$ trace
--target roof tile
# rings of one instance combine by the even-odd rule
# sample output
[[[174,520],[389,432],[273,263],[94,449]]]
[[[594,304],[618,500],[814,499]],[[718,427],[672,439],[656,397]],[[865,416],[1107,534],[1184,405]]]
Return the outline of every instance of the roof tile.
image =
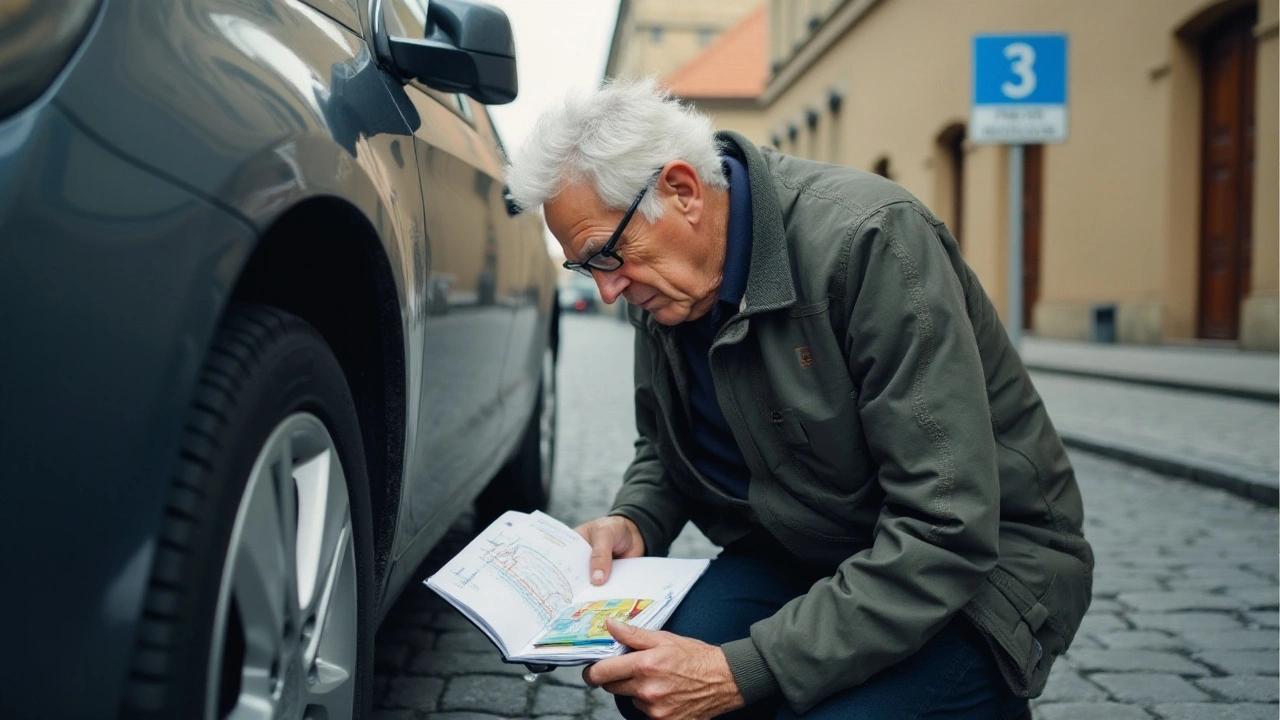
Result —
[[[736,24],[729,28],[699,54],[661,81],[675,96],[692,99],[720,99],[755,98],[763,92],[767,78],[767,3],[761,3]]]

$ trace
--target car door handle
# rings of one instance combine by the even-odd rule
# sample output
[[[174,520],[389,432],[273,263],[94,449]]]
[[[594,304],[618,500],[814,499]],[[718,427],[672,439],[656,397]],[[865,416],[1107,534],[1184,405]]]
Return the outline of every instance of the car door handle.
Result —
[[[508,187],[504,186],[503,191],[503,198],[508,216],[515,216],[521,213],[522,209],[510,191]]]

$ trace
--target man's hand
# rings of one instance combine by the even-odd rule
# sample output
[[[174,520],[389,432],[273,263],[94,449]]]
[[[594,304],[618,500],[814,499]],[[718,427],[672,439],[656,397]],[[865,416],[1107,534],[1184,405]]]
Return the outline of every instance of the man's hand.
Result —
[[[636,707],[653,720],[701,720],[740,708],[745,704],[722,650],[718,647],[663,631],[644,630],[627,625],[610,618],[606,626],[615,639],[631,648],[633,652],[601,661],[587,667],[583,672],[584,681],[614,694],[632,697]]]
[[[574,529],[591,545],[592,551],[589,568],[592,585],[599,585],[607,581],[611,571],[612,560],[616,558],[630,558],[643,556],[645,548],[643,539],[637,526],[629,519],[619,516],[607,516],[592,520]]]

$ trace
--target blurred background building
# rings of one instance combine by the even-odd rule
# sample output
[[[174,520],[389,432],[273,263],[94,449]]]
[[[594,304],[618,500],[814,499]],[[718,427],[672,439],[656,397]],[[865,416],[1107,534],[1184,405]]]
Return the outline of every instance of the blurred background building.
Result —
[[[655,75],[677,94],[710,114],[717,125],[793,154],[877,172],[903,184],[946,220],[998,307],[1006,306],[1008,225],[1007,148],[968,142],[966,133],[971,97],[971,45],[974,34],[1055,32],[1068,35],[1069,138],[1062,144],[1026,147],[1024,174],[1024,312],[1027,328],[1040,337],[1137,343],[1204,342],[1275,351],[1280,344],[1280,74],[1277,70],[1278,0],[769,0],[765,3],[717,0],[621,0],[605,77]]]
[[[760,0],[620,0],[616,23],[604,73],[607,78],[634,78],[654,76],[675,94],[711,116],[717,127],[737,130],[759,144],[767,141],[765,113],[760,101],[768,79],[768,6]]]

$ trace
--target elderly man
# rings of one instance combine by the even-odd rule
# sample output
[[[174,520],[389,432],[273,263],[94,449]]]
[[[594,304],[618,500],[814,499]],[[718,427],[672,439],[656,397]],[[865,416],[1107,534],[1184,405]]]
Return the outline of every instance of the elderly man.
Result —
[[[786,156],[732,133],[714,134],[707,119],[669,99],[650,82],[614,82],[544,113],[508,171],[510,190],[525,208],[543,205],[547,224],[564,249],[567,268],[593,276],[606,303],[626,298],[635,332],[636,453],[609,515],[577,528],[593,547],[592,580],[603,583],[613,558],[663,554],[689,519],[724,549],[660,633],[611,624],[611,632],[634,652],[587,667],[584,679],[613,693],[627,717],[706,718],[733,711],[733,717],[912,718],[1021,718],[1072,638],[1090,601],[1092,554],[1082,535],[1081,497],[1064,449],[991,303],[944,225],[904,189],[875,175]]]

